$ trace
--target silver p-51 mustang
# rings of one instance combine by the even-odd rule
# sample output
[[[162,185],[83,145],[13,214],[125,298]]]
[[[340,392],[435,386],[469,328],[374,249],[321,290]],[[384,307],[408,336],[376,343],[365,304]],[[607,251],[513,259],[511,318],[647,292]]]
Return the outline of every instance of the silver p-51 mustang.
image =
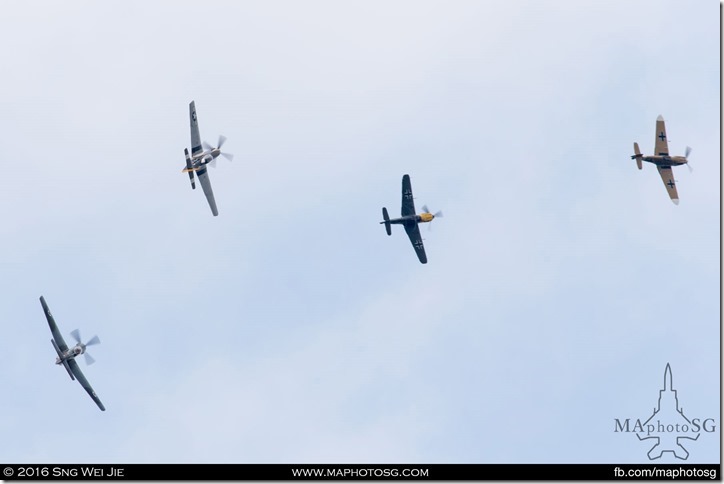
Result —
[[[75,329],[71,334],[78,344],[70,348],[66,344],[42,295],[40,300],[53,337],[51,342],[57,354],[56,364],[64,366],[72,380],[77,380],[83,387],[102,411],[106,411],[104,406],[83,374],[75,360],[77,356],[84,355],[87,364],[91,364],[95,361],[86,351],[86,347],[100,343],[99,337],[95,336],[85,343],[81,342],[79,330]]]
[[[189,105],[191,140],[191,153],[185,148],[186,167],[181,171],[188,173],[192,188],[195,189],[194,173],[195,173],[201,185],[210,207],[213,215],[218,217],[218,212],[212,188],[210,182],[207,170],[207,165],[210,164],[215,167],[216,159],[219,155],[223,156],[231,161],[234,155],[220,151],[226,139],[224,136],[220,136],[216,148],[201,142],[200,134],[195,106],[194,100]]]

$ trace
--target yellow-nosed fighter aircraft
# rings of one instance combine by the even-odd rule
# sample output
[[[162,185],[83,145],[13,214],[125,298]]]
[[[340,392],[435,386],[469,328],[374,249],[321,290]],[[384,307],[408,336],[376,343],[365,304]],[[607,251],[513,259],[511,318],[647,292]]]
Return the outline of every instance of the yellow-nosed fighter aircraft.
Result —
[[[443,216],[441,210],[434,214],[430,213],[426,205],[422,207],[423,212],[420,214],[416,214],[410,179],[409,175],[405,174],[402,180],[402,197],[401,218],[390,219],[387,209],[384,206],[382,210],[384,220],[379,224],[384,224],[387,234],[391,236],[391,224],[399,224],[403,225],[421,263],[426,264],[427,259],[422,239],[419,228],[419,223],[430,223],[434,218]]]

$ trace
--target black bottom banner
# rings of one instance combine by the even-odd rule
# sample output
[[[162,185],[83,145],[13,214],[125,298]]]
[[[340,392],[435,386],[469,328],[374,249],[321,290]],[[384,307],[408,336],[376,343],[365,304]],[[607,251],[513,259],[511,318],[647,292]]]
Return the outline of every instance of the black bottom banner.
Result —
[[[56,464],[40,465],[0,464],[2,475],[0,479],[8,481],[31,480],[115,480],[226,481],[353,480],[517,480],[671,480],[677,479],[698,480],[721,480],[719,464],[447,464],[112,464]]]

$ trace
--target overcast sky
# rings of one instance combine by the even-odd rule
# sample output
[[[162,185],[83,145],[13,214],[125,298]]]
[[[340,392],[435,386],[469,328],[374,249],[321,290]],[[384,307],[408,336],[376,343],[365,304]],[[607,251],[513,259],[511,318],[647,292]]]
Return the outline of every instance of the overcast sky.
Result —
[[[686,417],[716,420],[716,431],[687,442],[690,463],[720,462],[720,5],[713,0],[317,1],[5,1],[0,19],[4,201],[0,227],[2,395],[0,461],[20,463],[396,463],[645,463],[652,443],[615,431],[615,419],[648,419],[658,401],[667,362]],[[213,144],[222,133],[234,158],[209,171],[220,215],[213,217],[200,187],[190,190],[182,150],[190,145],[188,106],[195,99],[202,138]],[[82,388],[57,366],[39,296],[44,295],[65,338],[78,327],[85,340],[97,333],[103,343],[88,350],[98,362],[80,366],[108,410],[101,413]],[[422,228],[429,264],[420,264],[401,226],[389,238],[380,224],[382,206],[399,215],[402,177],[410,174],[418,212],[423,203],[446,216]],[[682,154],[689,145],[693,170],[674,168],[681,204],[673,205],[653,164],[639,172],[630,157],[634,140],[650,155],[659,114],[665,118],[671,153]],[[679,462],[668,452],[659,462]]]

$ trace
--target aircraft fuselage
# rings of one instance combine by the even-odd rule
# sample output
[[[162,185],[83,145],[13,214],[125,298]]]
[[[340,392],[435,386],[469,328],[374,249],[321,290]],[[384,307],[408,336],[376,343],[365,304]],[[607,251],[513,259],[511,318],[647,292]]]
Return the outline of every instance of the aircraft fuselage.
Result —
[[[640,158],[644,161],[652,163],[659,166],[679,166],[687,163],[687,158],[679,156],[657,155],[652,156],[643,156]]]
[[[201,164],[205,164],[209,163],[215,159],[220,155],[220,151],[218,148],[213,150],[200,152],[192,156],[192,160],[196,165]]]
[[[84,353],[84,349],[81,345],[77,345],[71,348],[70,348],[65,352],[63,353],[62,358],[57,356],[55,364],[60,365],[64,362],[62,361],[73,359],[78,356]]]
[[[404,225],[430,222],[434,219],[434,215],[430,213],[424,213],[417,215],[409,215],[394,219],[390,219],[389,222],[391,224],[400,224]]]

